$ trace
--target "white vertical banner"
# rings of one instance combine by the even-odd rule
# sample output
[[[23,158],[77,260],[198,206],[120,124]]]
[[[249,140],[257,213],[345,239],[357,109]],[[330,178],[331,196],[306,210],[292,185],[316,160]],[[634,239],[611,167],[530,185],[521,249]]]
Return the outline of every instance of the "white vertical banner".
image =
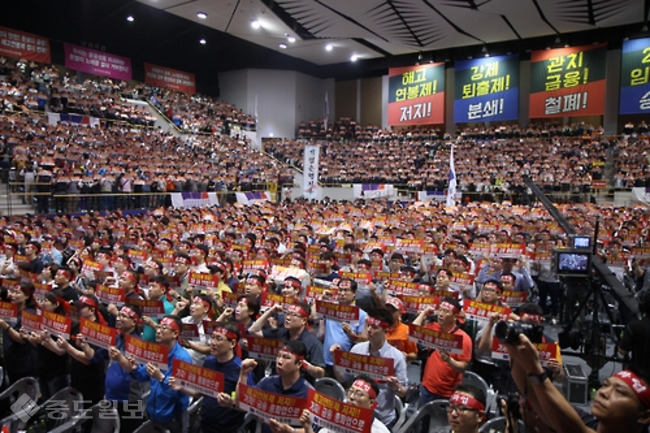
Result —
[[[455,206],[456,187],[457,185],[454,160],[454,149],[452,143],[449,164],[449,183],[448,187],[446,203],[446,207],[451,207]]]
[[[306,145],[304,149],[303,180],[303,196],[307,199],[320,199],[320,188],[318,184],[318,181],[320,146],[312,145]]]
[[[329,119],[329,108],[328,93],[326,90],[325,94],[324,109],[324,129],[327,134]]]

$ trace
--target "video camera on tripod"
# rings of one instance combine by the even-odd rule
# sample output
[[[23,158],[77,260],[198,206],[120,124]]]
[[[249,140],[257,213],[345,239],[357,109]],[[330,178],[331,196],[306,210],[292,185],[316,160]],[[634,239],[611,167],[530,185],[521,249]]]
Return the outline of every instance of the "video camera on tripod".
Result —
[[[593,258],[591,238],[589,236],[577,235],[571,235],[569,236],[571,248],[553,249],[553,266],[556,273],[559,277],[588,277],[592,268],[592,256]]]

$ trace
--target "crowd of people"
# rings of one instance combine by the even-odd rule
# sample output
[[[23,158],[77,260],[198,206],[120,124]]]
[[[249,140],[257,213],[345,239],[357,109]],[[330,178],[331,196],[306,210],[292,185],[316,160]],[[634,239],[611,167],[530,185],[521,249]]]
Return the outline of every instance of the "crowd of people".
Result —
[[[476,372],[503,395],[521,390],[538,415],[549,427],[562,432],[555,420],[544,416],[550,410],[545,395],[558,399],[551,388],[562,382],[564,373],[560,351],[540,368],[526,337],[507,346],[512,362],[521,362],[523,371],[539,380],[523,387],[507,363],[491,355],[499,320],[525,321],[539,327],[556,321],[561,300],[569,294],[551,265],[551,250],[568,242],[557,223],[541,208],[506,204],[471,204],[450,210],[438,203],[326,202],[297,202],[248,206],[231,205],[200,209],[163,208],[133,216],[119,213],[1,218],[4,256],[1,268],[4,301],[16,305],[18,320],[2,319],[4,364],[10,383],[27,376],[39,377],[44,400],[68,384],[81,391],[90,405],[104,398],[125,404],[139,401],[149,387],[145,410],[150,420],[180,432],[190,396],[197,396],[170,373],[173,359],[205,366],[225,374],[225,390],[216,397],[204,396],[201,418],[201,431],[236,431],[244,422],[237,393],[238,383],[287,396],[305,397],[321,377],[332,377],[349,387],[348,403],[375,408],[376,432],[392,431],[396,421],[395,396],[416,405],[439,399],[449,399],[449,426],[462,432],[466,423],[476,429],[492,412],[480,390],[459,387],[467,370]],[[646,256],[649,220],[646,209],[590,205],[564,206],[559,207],[580,233],[592,233],[597,218],[601,219],[599,254],[612,267],[636,264],[621,275],[633,293],[647,291]],[[86,340],[74,323],[70,339],[22,327],[21,314],[49,311],[69,316],[70,306],[76,317],[115,327],[120,335],[115,346],[102,348]],[[337,369],[341,351],[392,359],[395,372],[377,383],[371,378]],[[128,335],[168,347],[169,367],[136,360],[123,344]],[[414,344],[410,325],[460,338],[457,352]],[[262,337],[286,341],[274,352],[278,359],[267,366],[246,337]],[[319,309],[324,302],[359,311],[356,321],[341,320]],[[635,371],[645,368],[638,344],[625,344]],[[608,389],[635,372],[612,378],[595,399],[604,407]],[[418,377],[408,377],[406,363],[418,359],[423,363]],[[143,419],[122,413],[124,431],[130,431]],[[293,428],[268,418],[263,428],[278,432]],[[143,313],[143,299],[160,305],[159,314]],[[600,405],[595,418],[604,423],[613,415]],[[300,422],[305,432],[312,428],[310,413],[303,413]],[[121,303],[105,296],[111,290],[122,295]],[[184,334],[185,325],[195,325],[193,337]],[[481,316],[477,310],[494,311]]]

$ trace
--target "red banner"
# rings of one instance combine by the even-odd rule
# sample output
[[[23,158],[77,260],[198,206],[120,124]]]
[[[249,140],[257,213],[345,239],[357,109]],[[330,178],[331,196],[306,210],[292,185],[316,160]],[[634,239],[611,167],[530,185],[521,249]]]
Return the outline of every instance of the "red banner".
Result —
[[[247,338],[249,357],[269,361],[275,361],[277,355],[280,347],[286,343],[285,341],[277,339],[249,336]]]
[[[393,68],[389,68],[388,124],[393,126],[398,125],[411,125],[440,124],[444,123],[445,79],[444,81],[445,67],[443,62],[428,65]]]
[[[207,273],[201,273],[192,271],[189,275],[188,282],[191,286],[207,288],[217,288],[220,280],[220,275],[214,275]]]
[[[462,354],[463,350],[463,339],[462,335],[453,334],[435,330],[421,326],[410,324],[409,327],[409,339],[414,342],[423,346],[434,349],[445,351],[452,354]]]
[[[463,310],[465,313],[467,319],[474,320],[489,321],[490,315],[495,312],[499,313],[501,320],[507,320],[512,310],[508,307],[484,303],[469,299],[465,299],[463,303]]]
[[[526,291],[504,291],[500,296],[501,301],[510,306],[519,306],[527,302],[528,292]]]
[[[145,75],[145,83],[191,94],[196,93],[196,82],[194,74],[148,63],[144,63]]]
[[[41,36],[4,27],[0,27],[0,55],[20,59],[24,59],[41,63],[51,63],[51,57],[49,39]]]
[[[96,296],[101,302],[109,304],[113,303],[117,305],[122,305],[125,303],[126,297],[124,289],[120,288],[109,287],[104,285],[98,284],[96,290]]]
[[[178,380],[181,385],[199,392],[204,395],[216,398],[219,393],[224,391],[224,385],[225,379],[223,373],[207,368],[191,364],[175,358],[172,362],[172,376]]]
[[[125,353],[127,356],[131,356],[139,363],[145,364],[151,362],[161,369],[166,370],[168,367],[168,357],[169,347],[164,345],[146,341],[130,335],[126,335],[125,344]]]
[[[70,333],[72,322],[71,317],[66,317],[66,316],[47,311],[43,311],[41,325],[41,329],[49,331],[50,334],[57,335],[61,338],[66,339],[66,340],[70,338]]]
[[[322,301],[316,300],[316,309],[317,313],[322,315],[324,318],[338,321],[355,323],[359,321],[359,307],[352,305],[345,305]]]
[[[326,294],[329,294],[332,298],[336,298],[338,295],[338,289],[331,288],[327,288],[315,286],[307,286],[306,294],[305,296],[305,300],[311,303],[322,297]]]
[[[312,421],[316,426],[338,432],[347,433],[370,433],[373,421],[373,410],[342,402],[311,389],[308,390],[308,409],[312,414]]]
[[[10,302],[0,302],[0,319],[4,320],[9,323],[13,324],[17,323],[18,309],[17,305]]]
[[[99,323],[88,320],[81,317],[80,324],[79,334],[84,336],[87,342],[98,347],[106,349],[116,345],[117,337],[119,333],[118,330],[107,325],[103,325]]]
[[[41,330],[42,316],[35,313],[32,313],[26,310],[24,310],[21,315],[21,325],[23,329],[30,331],[37,332]]]
[[[267,293],[263,298],[261,304],[261,310],[264,311],[276,305],[281,305],[284,311],[289,307],[287,306],[293,305],[297,298],[291,297],[287,297],[277,294],[271,293]]]
[[[541,364],[545,367],[547,366],[549,360],[557,360],[557,343],[532,343],[537,348]],[[492,343],[491,358],[499,360],[509,360],[508,352],[505,344],[500,341],[495,337],[493,337]]]
[[[403,301],[404,307],[408,312],[414,313],[418,313],[424,310],[429,307],[433,307],[437,309],[440,303],[440,298],[437,296],[408,296],[402,295],[398,297]]]
[[[238,389],[239,409],[257,416],[266,422],[272,418],[282,423],[298,426],[301,425],[300,418],[302,411],[308,406],[308,402],[307,398],[299,398],[277,394],[248,386],[242,383],[238,383]]]
[[[130,305],[138,306],[140,308],[142,316],[147,316],[153,318],[162,318],[165,314],[163,301],[147,300],[142,300],[134,298],[129,298],[126,302]]]
[[[339,271],[339,278],[347,278],[355,281],[357,284],[368,285],[372,282],[372,274],[365,272],[351,272]]]
[[[394,360],[391,358],[385,358],[336,350],[334,353],[334,366],[354,376],[361,374],[365,374],[374,379],[381,382],[386,380],[386,378],[395,375],[394,366]]]

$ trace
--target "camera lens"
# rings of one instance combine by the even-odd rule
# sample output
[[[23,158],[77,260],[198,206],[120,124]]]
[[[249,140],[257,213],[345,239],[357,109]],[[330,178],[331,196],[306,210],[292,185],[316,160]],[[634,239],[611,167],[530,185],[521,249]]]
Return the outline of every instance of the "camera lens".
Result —
[[[515,344],[519,342],[519,335],[521,330],[516,322],[508,322],[502,320],[497,323],[495,327],[495,336],[502,342],[511,344]]]

